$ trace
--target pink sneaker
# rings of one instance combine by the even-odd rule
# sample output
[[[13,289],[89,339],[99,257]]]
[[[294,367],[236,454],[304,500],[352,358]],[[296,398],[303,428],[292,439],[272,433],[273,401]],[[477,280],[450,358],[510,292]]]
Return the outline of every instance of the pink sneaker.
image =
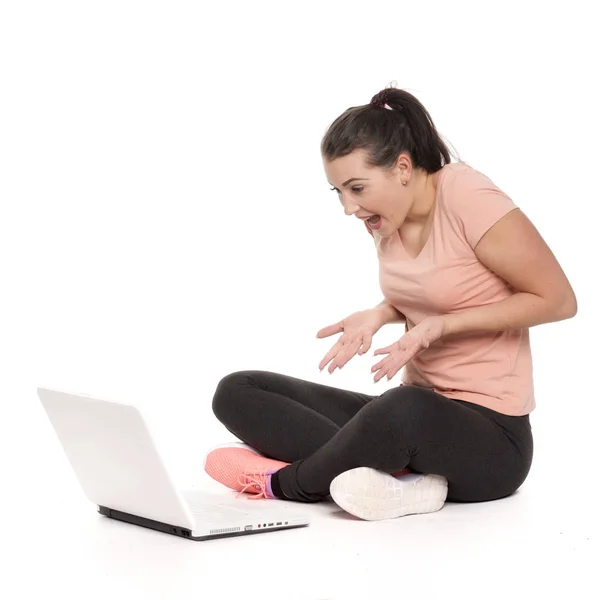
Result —
[[[218,448],[209,452],[205,459],[204,468],[210,477],[229,488],[240,492],[240,494],[245,492],[251,494],[250,499],[271,499],[275,498],[270,485],[270,476],[275,472],[288,465],[287,463],[267,458],[254,449],[242,444],[236,444]]]

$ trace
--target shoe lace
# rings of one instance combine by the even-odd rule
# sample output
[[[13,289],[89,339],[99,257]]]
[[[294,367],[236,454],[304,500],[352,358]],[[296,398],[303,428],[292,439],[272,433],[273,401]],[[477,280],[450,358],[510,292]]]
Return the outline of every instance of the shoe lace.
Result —
[[[269,499],[270,497],[267,490],[269,473],[246,473],[239,476],[238,481],[239,485],[243,487],[238,494],[237,497],[244,493],[250,494],[249,499],[255,500],[258,499]]]

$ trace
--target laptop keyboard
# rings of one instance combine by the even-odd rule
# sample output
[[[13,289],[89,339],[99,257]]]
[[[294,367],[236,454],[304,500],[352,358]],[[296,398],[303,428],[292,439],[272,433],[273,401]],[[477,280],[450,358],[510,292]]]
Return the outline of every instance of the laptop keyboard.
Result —
[[[233,516],[238,517],[245,513],[245,511],[241,511],[231,507],[215,506],[211,505],[209,506],[200,504],[196,504],[188,501],[188,506],[193,516],[198,519],[205,519],[208,517],[231,517]]]
[[[266,528],[288,525],[288,521],[298,523],[305,521],[307,516],[287,512],[287,507],[283,505],[277,506],[271,502],[254,501],[249,499],[238,498],[233,494],[228,495],[192,490],[185,490],[182,494],[195,521],[199,524],[208,522],[224,528],[220,533],[238,531],[240,527],[247,528],[255,524],[261,523]],[[217,532],[216,528],[211,533]]]
[[[217,518],[221,517],[236,518],[247,515],[250,511],[241,506],[238,508],[227,504],[223,504],[223,498],[208,498],[205,493],[183,493],[184,497],[189,508],[192,514],[196,519]],[[224,502],[233,502],[229,499]]]

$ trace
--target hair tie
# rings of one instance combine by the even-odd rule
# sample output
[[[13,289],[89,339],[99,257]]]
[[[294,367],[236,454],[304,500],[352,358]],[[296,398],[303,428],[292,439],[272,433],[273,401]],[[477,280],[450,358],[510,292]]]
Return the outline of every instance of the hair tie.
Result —
[[[375,99],[371,100],[371,104],[381,108],[387,108],[391,110],[392,110],[392,107],[387,106],[388,95],[388,91],[387,89],[379,94],[378,93],[379,99]]]

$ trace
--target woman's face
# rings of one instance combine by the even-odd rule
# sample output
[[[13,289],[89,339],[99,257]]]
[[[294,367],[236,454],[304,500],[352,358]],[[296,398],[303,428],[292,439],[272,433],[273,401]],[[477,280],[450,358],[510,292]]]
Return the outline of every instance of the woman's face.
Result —
[[[374,167],[370,167],[366,164],[364,151],[358,150],[346,156],[330,161],[323,159],[324,168],[328,181],[337,193],[346,215],[353,215],[364,220],[377,215],[381,217],[379,224],[371,227],[384,237],[391,235],[401,227],[412,205],[413,200],[409,185],[403,185],[403,180],[408,184],[411,173],[411,161],[407,155],[401,155],[393,169],[389,171]]]

